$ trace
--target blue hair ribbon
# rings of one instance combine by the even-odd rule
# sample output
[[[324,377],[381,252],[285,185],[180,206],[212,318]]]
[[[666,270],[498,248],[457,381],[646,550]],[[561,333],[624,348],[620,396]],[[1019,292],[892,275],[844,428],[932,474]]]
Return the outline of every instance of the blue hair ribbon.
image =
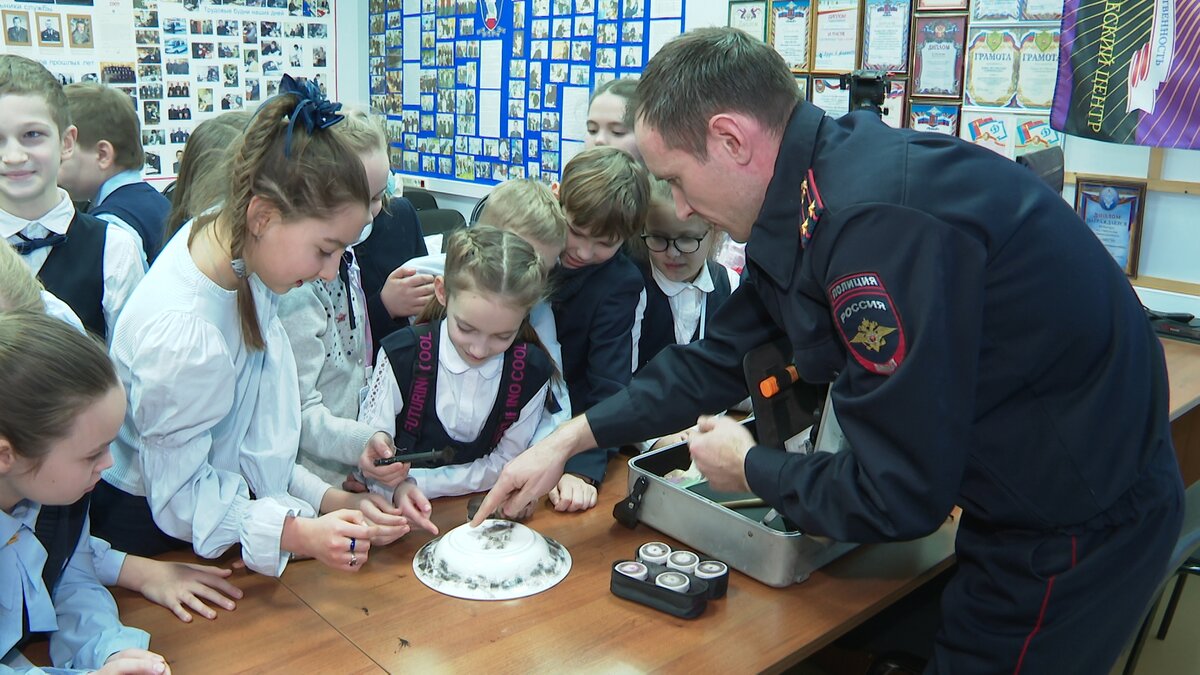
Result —
[[[342,106],[339,102],[330,101],[321,91],[319,86],[311,80],[298,81],[285,73],[281,80],[279,89],[280,95],[296,95],[298,100],[290,114],[284,150],[285,157],[291,157],[290,153],[293,131],[297,121],[301,122],[310,135],[317,130],[325,129],[344,119],[344,115],[338,113]]]

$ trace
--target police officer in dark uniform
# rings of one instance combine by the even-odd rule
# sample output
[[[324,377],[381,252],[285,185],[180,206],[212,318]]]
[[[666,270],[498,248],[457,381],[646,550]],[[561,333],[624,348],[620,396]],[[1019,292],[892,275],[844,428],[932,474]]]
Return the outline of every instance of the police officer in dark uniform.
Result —
[[[733,29],[701,29],[670,42],[650,61],[638,85],[637,138],[649,170],[672,183],[681,219],[695,213],[747,244],[748,280],[713,317],[706,340],[662,351],[625,390],[571,421],[508,465],[478,513],[503,505],[511,513],[552,488],[568,455],[596,445],[612,446],[686,427],[698,413],[722,410],[747,396],[740,365],[746,351],[782,336],[789,338],[800,375],[809,382],[831,382],[831,400],[851,450],[800,456],[757,444],[744,428],[723,418],[702,417],[689,445],[696,463],[717,489],[751,489],[808,532],[861,543],[916,538],[934,531],[956,504],[964,508],[956,545],[958,569],[942,596],[942,621],[927,672],[1106,673],[1126,645],[1161,580],[1181,526],[1183,491],[1169,435],[1167,382],[1162,350],[1123,271],[1066,203],[1025,168],[953,137],[891,129],[866,110],[834,120],[800,99],[788,68],[773,49]]]

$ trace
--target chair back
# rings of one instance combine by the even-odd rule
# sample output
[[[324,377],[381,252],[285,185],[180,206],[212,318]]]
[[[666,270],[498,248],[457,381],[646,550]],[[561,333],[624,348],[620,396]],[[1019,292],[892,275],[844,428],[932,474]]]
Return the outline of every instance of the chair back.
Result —
[[[405,186],[403,193],[403,197],[407,198],[417,211],[421,211],[435,209],[439,208],[436,198],[428,191],[422,188]]]

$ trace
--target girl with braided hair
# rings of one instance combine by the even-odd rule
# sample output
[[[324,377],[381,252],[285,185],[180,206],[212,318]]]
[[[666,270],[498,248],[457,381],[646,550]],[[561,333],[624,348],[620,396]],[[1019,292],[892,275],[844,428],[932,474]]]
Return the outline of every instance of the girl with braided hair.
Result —
[[[455,232],[449,240],[444,274],[434,280],[434,297],[414,325],[391,334],[382,341],[372,382],[360,420],[393,436],[398,455],[442,450],[437,459],[414,462],[406,480],[393,487],[369,480],[370,491],[391,497],[412,524],[437,533],[429,518],[429,498],[475,492],[491,488],[504,465],[528,447],[540,419],[554,367],[529,320],[530,309],[545,297],[547,273],[535,249],[517,234],[481,225]],[[360,465],[365,471],[376,458],[368,447]]]
[[[343,250],[358,239],[369,218],[372,196],[362,162],[340,135],[338,104],[328,102],[312,84],[300,85],[285,76],[280,94],[260,107],[232,154],[225,200],[184,225],[155,262],[150,282],[139,287],[122,313],[110,349],[130,404],[112,451],[115,460],[92,497],[93,529],[116,547],[142,556],[190,545],[199,556],[215,558],[237,543],[247,567],[264,574],[280,576],[291,555],[311,556],[332,567],[355,572],[373,544],[390,542],[407,532],[408,524],[386,500],[333,488],[296,462],[301,424],[296,365],[277,312],[279,296],[313,278],[335,279]]]

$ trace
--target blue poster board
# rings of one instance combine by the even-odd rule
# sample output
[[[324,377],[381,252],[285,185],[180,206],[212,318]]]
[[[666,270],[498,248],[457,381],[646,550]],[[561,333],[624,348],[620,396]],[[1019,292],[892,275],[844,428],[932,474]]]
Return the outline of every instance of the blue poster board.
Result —
[[[490,185],[512,178],[534,178],[553,183],[558,180],[563,163],[583,146],[587,99],[594,87],[614,78],[636,76],[660,44],[683,31],[685,0],[372,0],[369,7],[369,64],[371,105],[387,114],[393,169],[405,175]]]

